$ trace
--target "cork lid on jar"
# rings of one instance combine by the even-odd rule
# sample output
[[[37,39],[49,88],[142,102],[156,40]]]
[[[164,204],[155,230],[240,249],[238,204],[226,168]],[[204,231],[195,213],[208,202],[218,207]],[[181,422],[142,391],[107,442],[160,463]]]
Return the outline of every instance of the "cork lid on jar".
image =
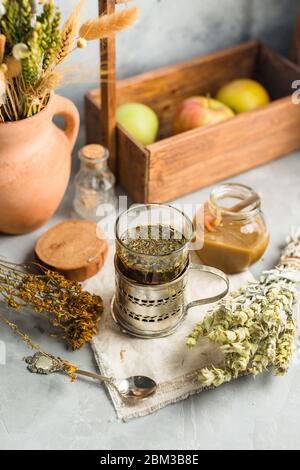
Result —
[[[108,150],[104,147],[101,145],[95,144],[91,144],[85,146],[81,149],[79,154],[81,158],[87,161],[93,162],[97,162],[105,160],[108,158]]]
[[[95,144],[91,144],[83,147],[79,152],[79,159],[82,161],[86,168],[93,170],[99,170],[105,166],[109,156],[109,152],[106,148],[101,145]]]

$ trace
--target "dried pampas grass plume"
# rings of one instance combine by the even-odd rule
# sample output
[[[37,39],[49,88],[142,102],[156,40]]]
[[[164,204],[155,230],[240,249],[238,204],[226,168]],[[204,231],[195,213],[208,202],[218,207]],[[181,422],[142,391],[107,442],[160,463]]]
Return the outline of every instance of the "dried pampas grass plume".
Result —
[[[109,15],[105,15],[95,19],[90,20],[86,22],[81,26],[80,31],[80,36],[88,41],[100,39],[105,38],[117,33],[130,26],[135,22],[137,18],[140,10],[136,7],[117,12]]]
[[[5,61],[5,65],[7,66],[6,78],[9,79],[11,79],[17,77],[21,74],[22,69],[21,64],[21,62],[13,57],[7,57]]]
[[[5,102],[6,84],[6,79],[4,74],[5,73],[0,70],[0,106],[2,106]]]
[[[4,72],[1,69],[0,71],[0,93],[3,92],[5,92],[6,88],[6,80]]]
[[[0,65],[3,62],[5,50],[6,38],[4,35],[0,35]]]
[[[59,51],[57,52],[56,63],[57,65],[63,62],[73,50],[75,41],[78,35],[79,26],[80,22],[80,14],[84,4],[86,0],[80,0],[68,19],[65,24],[61,33],[61,43]]]

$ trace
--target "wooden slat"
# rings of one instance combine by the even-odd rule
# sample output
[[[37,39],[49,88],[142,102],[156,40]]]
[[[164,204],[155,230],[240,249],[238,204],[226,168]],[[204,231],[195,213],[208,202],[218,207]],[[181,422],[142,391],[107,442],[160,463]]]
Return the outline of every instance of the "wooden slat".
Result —
[[[292,46],[290,54],[291,60],[295,62],[296,64],[300,65],[300,5],[299,8],[297,15],[293,40]]]
[[[137,203],[143,203],[147,202],[148,196],[148,180],[149,178],[148,173],[150,156],[150,152],[132,140],[125,130],[118,126],[118,128],[119,178],[119,182],[122,187],[126,189],[129,196]]]
[[[293,92],[292,85],[293,81],[300,79],[300,70],[299,66],[265,46],[262,46],[258,57],[257,66],[254,77],[262,83],[270,93],[272,100],[276,100],[288,96]]]
[[[110,153],[109,165],[113,172],[117,175],[117,164],[116,141],[116,44],[115,35],[108,38],[101,40],[100,45],[101,69],[100,73],[102,78],[101,82],[102,120],[101,118],[104,135],[104,140],[103,144],[109,149]],[[107,14],[111,14],[115,12],[115,0],[98,0],[99,10],[99,15]]]
[[[148,202],[165,202],[229,177],[266,163],[294,150],[300,148],[300,106],[293,105],[290,97],[272,103],[259,111],[244,114],[218,125],[211,126],[201,130],[195,130],[154,144],[148,148],[151,154],[149,173],[149,183]]]

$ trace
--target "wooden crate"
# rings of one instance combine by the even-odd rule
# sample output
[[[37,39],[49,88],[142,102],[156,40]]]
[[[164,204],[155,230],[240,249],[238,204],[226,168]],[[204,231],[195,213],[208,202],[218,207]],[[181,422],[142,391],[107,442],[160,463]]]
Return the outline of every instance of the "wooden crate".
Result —
[[[166,202],[211,184],[271,161],[300,148],[300,107],[291,102],[292,82],[300,78],[300,68],[255,40],[202,57],[125,80],[116,83],[116,105],[133,101],[147,104],[158,114],[161,126],[159,140],[148,147],[142,147],[118,125],[116,134],[116,173],[120,184],[136,202]],[[170,125],[172,115],[177,106],[186,98],[197,95],[215,94],[220,87],[233,79],[248,77],[258,80],[269,90],[272,100],[268,106],[252,112],[242,114],[222,123],[194,130],[172,137]],[[113,90],[111,83],[104,93],[106,112],[100,112],[101,102],[99,89],[89,92],[86,97],[86,111],[87,143],[109,143],[109,131],[111,138],[114,124],[108,129],[108,110],[114,113],[114,102],[106,98]]]

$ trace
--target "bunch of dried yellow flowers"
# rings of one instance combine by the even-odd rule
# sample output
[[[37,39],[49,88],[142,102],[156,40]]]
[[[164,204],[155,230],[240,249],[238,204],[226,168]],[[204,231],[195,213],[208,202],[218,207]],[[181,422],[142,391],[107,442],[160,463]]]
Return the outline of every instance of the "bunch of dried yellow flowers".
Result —
[[[6,302],[8,306],[16,310],[26,306],[31,307],[38,316],[46,318],[54,329],[56,336],[65,340],[72,349],[79,349],[92,339],[97,332],[98,323],[103,312],[103,303],[101,297],[97,296],[85,291],[79,283],[65,279],[62,275],[39,266],[42,270],[42,274],[34,274],[29,271],[36,265],[16,265],[0,259],[0,296]]]

